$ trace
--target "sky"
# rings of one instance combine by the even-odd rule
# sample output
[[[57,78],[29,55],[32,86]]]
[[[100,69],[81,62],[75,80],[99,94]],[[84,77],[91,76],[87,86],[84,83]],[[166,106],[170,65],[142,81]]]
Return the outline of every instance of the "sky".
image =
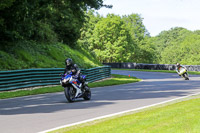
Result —
[[[151,36],[155,36],[159,34],[161,31],[168,30],[175,27],[182,27],[192,31],[196,30],[200,30],[200,0],[104,0],[104,4],[111,5],[113,5],[112,9],[110,9],[103,7],[97,11],[99,14],[104,16],[104,17],[109,13],[113,13],[120,16],[125,15],[129,15],[133,13],[136,13],[140,15],[143,19],[143,23],[150,34]]]

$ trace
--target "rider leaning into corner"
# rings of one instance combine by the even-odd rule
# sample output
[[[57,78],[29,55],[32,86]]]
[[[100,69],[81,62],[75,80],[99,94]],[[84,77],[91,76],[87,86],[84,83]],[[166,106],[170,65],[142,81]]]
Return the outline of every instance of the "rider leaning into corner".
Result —
[[[179,64],[181,63],[176,63],[176,71],[180,77],[181,76],[182,76],[186,79],[184,80],[189,80],[188,75],[186,67],[185,67],[181,65]],[[187,77],[185,77],[185,75],[181,75],[180,70],[180,68],[184,68],[186,70],[185,74],[186,74]]]
[[[70,58],[69,58],[65,60],[65,65],[66,65],[65,69],[64,74],[68,74],[68,73],[72,72],[72,74],[76,76],[78,80],[82,83],[82,88],[86,87],[85,86],[85,82],[80,73],[80,70],[76,64],[74,64],[72,59]]]
[[[176,63],[176,71],[179,75],[180,76],[181,76],[180,73],[180,71],[179,71],[181,67],[187,69],[183,66],[179,64],[181,63]]]
[[[186,68],[179,63],[176,63],[176,72],[177,72],[179,76],[181,76],[180,73],[180,71],[179,71],[181,67]]]

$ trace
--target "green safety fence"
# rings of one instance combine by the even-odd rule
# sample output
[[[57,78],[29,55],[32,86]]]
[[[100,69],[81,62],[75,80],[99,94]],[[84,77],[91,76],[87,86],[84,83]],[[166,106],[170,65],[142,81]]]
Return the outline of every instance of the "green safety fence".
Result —
[[[53,85],[58,85],[60,82],[60,78],[61,80],[60,74],[64,72],[64,68],[40,68],[36,69],[26,69],[18,70],[4,71],[0,71],[0,91],[5,91],[17,89],[32,87],[40,86]],[[111,76],[111,67],[109,66],[101,66],[103,67],[99,67],[88,69],[81,69],[81,71],[82,75],[86,75],[86,78],[87,82],[92,82],[97,81],[102,79],[107,78]]]

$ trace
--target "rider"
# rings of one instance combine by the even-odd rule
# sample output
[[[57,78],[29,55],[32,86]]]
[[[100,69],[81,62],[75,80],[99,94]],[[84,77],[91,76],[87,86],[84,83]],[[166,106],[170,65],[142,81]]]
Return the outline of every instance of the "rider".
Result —
[[[76,76],[78,80],[82,83],[82,88],[86,87],[85,86],[85,82],[81,75],[80,76],[80,71],[77,65],[72,62],[74,61],[70,58],[69,58],[65,60],[66,67],[64,73],[64,74],[68,74],[68,73],[72,72],[72,74]]]
[[[187,69],[183,66],[179,64],[181,63],[176,63],[176,71],[179,75],[180,76],[181,76],[180,73],[180,71],[179,71],[181,67]]]

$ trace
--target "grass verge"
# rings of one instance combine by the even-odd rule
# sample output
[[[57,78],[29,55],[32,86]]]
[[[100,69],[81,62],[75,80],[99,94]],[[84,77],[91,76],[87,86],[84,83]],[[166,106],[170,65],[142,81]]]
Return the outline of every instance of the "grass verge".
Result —
[[[176,103],[172,102],[167,104],[149,108],[138,112],[134,112],[118,116],[103,119],[90,122],[75,126],[64,128],[50,132],[53,133],[105,133],[103,132],[110,133],[148,133],[184,133],[196,133],[200,131],[200,117],[199,113],[200,109],[200,96],[180,101],[176,101]]]
[[[134,71],[138,71],[151,72],[158,72],[171,73],[178,73],[176,71],[172,70],[155,70],[141,69],[113,69],[112,67],[112,70],[121,70]],[[194,71],[188,71],[189,74],[194,75],[200,75],[200,72]]]
[[[43,87],[35,89],[22,90],[12,91],[8,91],[0,92],[0,99],[2,99],[18,97],[32,95],[43,94],[48,93],[52,93],[59,92],[63,91],[63,88],[59,85],[57,86],[47,87]],[[97,82],[89,83],[89,87],[93,88],[96,87],[101,87],[105,86],[116,85],[130,83],[137,82],[141,80],[134,77],[123,76],[123,75],[112,74],[112,78],[105,80]]]
[[[0,71],[9,70],[27,69],[34,68],[61,68],[65,67],[65,63],[64,62],[66,58],[72,58],[75,64],[77,64],[79,68],[85,68],[85,69],[102,66],[102,64],[92,55],[87,51],[81,48],[78,48],[74,49],[65,44],[51,42],[53,43],[47,43],[41,42],[41,43],[33,41],[27,41],[23,40],[25,41],[19,41],[11,43],[9,43],[6,45],[0,45]]]

